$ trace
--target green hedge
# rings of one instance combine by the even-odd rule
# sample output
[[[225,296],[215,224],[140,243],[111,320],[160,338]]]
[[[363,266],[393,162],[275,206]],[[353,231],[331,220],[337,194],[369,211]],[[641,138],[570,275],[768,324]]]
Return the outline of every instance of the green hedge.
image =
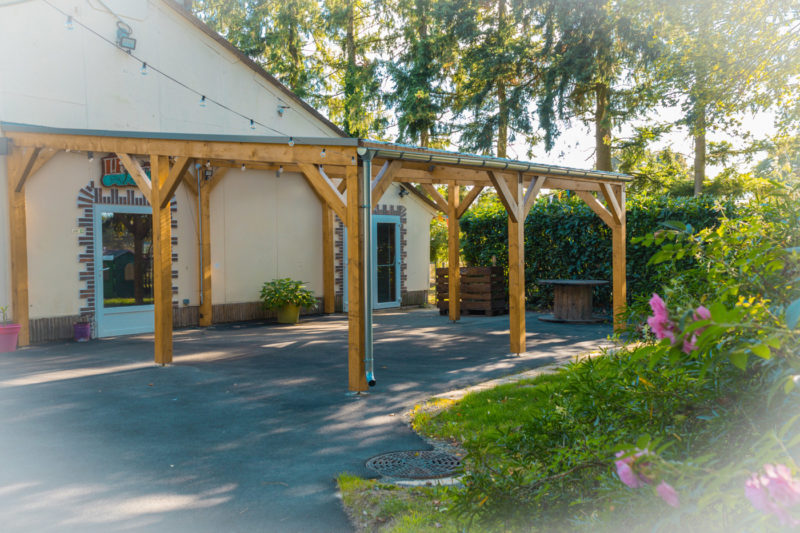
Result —
[[[535,307],[549,307],[552,303],[552,287],[536,285],[537,279],[598,279],[611,280],[611,230],[575,195],[539,199],[534,205],[525,222],[525,267],[527,305]],[[666,221],[679,221],[697,228],[714,226],[723,215],[734,216],[736,209],[733,203],[722,201],[717,197],[701,196],[697,197],[649,197],[629,198],[627,202],[627,272],[629,301],[633,298],[647,296],[656,291],[671,274],[661,266],[647,266],[648,260],[655,250],[631,243],[631,239],[657,230]],[[466,264],[472,266],[489,266],[496,257],[496,264],[505,266],[507,275],[507,217],[500,202],[482,202],[461,219],[462,251]],[[595,306],[610,309],[611,287],[607,285],[595,289]],[[678,268],[691,266],[691,259],[687,258]]]

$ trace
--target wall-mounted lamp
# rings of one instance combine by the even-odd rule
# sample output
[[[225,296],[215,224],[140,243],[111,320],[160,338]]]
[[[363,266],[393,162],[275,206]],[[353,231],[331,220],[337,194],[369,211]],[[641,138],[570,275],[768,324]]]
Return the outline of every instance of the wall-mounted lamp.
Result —
[[[136,48],[136,39],[130,37],[132,30],[130,26],[121,21],[117,21],[117,41],[116,43],[118,47],[130,53]]]
[[[282,117],[287,109],[290,109],[290,107],[286,105],[279,105],[277,108],[277,114],[281,117]]]

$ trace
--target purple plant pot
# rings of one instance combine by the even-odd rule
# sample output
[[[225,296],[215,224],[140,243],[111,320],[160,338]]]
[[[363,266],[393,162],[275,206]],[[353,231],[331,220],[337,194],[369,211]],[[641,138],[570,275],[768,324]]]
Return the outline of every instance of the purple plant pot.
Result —
[[[78,342],[86,342],[90,340],[91,334],[91,323],[75,323],[74,326],[74,340]]]

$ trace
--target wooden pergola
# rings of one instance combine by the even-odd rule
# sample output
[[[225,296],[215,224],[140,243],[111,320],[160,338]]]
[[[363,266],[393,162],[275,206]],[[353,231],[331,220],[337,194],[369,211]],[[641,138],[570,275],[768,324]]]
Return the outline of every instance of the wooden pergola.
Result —
[[[172,252],[170,203],[178,186],[183,183],[199,201],[200,255],[201,259],[200,286],[202,291],[199,326],[211,325],[210,193],[230,168],[268,169],[302,173],[319,199],[322,211],[324,313],[334,312],[334,213],[347,228],[348,294],[348,335],[349,390],[364,391],[372,380],[372,305],[369,280],[371,274],[369,248],[372,209],[393,182],[405,183],[412,191],[427,193],[435,206],[447,216],[449,240],[449,319],[459,320],[459,220],[485,187],[494,187],[508,214],[510,352],[526,352],[524,272],[524,220],[542,188],[574,191],[612,230],[613,266],[613,308],[615,329],[621,327],[620,315],[626,300],[625,249],[625,187],[630,177],[617,173],[581,170],[350,138],[322,138],[194,135],[63,129],[0,122],[4,137],[0,139],[0,155],[6,155],[9,202],[12,298],[12,317],[21,325],[19,344],[29,344],[28,285],[25,185],[59,151],[115,153],[151,205],[153,225],[153,278],[155,325],[154,361],[162,366],[172,362]],[[192,174],[196,162],[219,169],[211,176],[198,181]],[[140,160],[150,159],[150,178],[143,169]],[[460,187],[471,187],[461,200]],[[447,186],[443,197],[435,185]]]

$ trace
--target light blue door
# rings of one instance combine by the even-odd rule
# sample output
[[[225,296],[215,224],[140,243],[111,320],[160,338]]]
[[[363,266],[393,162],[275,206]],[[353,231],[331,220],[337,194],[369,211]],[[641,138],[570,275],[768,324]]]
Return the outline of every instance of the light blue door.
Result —
[[[400,217],[383,215],[373,215],[372,220],[372,283],[373,307],[377,309],[395,307],[401,306],[401,274]],[[344,237],[344,278],[343,289],[344,311],[348,311],[348,289],[347,238],[347,228],[345,228]]]
[[[154,316],[152,276],[152,218],[150,207],[126,206],[107,206],[96,204],[94,215],[95,283],[97,337],[103,337],[150,332],[154,331]]]

